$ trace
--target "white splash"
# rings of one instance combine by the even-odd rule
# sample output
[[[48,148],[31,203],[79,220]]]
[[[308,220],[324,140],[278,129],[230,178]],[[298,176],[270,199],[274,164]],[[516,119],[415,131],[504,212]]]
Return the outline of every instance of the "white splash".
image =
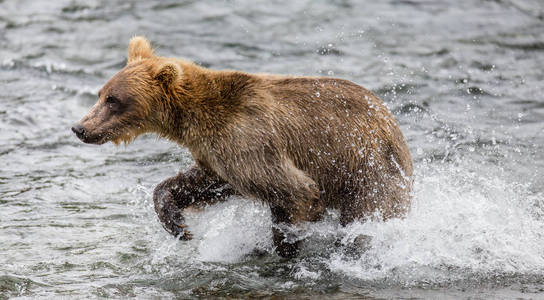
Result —
[[[484,276],[509,273],[528,275],[544,273],[544,203],[542,195],[531,194],[527,186],[512,183],[483,171],[478,173],[470,171],[466,166],[438,163],[433,165],[420,166],[416,170],[413,202],[409,213],[405,219],[393,219],[386,222],[377,221],[357,222],[343,228],[338,223],[337,214],[333,212],[322,222],[304,225],[299,234],[307,239],[298,261],[296,271],[292,274],[295,280],[319,280],[327,271],[355,279],[396,283],[404,285],[417,284],[421,282],[438,283],[467,279],[474,274]],[[157,229],[163,242],[158,243],[154,261],[159,262],[164,252],[164,259],[175,252],[184,259],[198,264],[207,262],[236,263],[257,248],[273,254],[270,213],[267,207],[248,199],[234,197],[228,201],[186,215],[186,221],[195,238],[191,241],[180,243],[172,239],[165,239],[167,234]],[[358,249],[334,246],[335,240],[350,245],[360,236],[366,236],[364,245]]]
[[[501,179],[468,172],[465,168],[448,166],[442,169],[433,166],[418,169],[411,211],[405,219],[397,219],[386,222],[369,221],[364,223],[354,223],[344,229],[344,240],[350,241],[361,235],[371,236],[367,250],[361,253],[360,257],[353,259],[341,253],[335,253],[327,264],[332,271],[365,280],[376,280],[391,279],[405,283],[420,281],[437,283],[450,280],[456,275],[505,273],[532,274],[544,272],[544,219],[536,217],[539,213],[535,213],[538,201],[542,201],[542,195],[531,195],[525,186],[508,183]]]
[[[272,225],[269,209],[257,202],[247,199],[233,197],[229,201],[206,207],[203,211],[193,213],[186,215],[187,224],[192,232],[197,238],[198,259],[202,261],[221,262],[234,262],[238,261],[245,255],[249,254],[255,249],[269,249],[272,244],[272,234],[270,229]]]

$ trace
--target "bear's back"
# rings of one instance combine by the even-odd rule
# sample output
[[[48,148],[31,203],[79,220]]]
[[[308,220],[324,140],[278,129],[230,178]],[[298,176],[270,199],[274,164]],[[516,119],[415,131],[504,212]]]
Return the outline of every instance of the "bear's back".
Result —
[[[371,188],[369,185],[379,184],[378,192],[394,202],[403,201],[399,198],[407,198],[408,189],[399,192],[392,186],[397,185],[409,186],[413,170],[410,152],[396,120],[380,99],[364,88],[347,80],[324,77],[319,78],[309,77],[270,78],[268,88],[280,116],[273,126],[285,142],[287,154],[297,167],[306,172],[315,180],[328,197],[329,202],[335,202],[340,194],[352,194]]]

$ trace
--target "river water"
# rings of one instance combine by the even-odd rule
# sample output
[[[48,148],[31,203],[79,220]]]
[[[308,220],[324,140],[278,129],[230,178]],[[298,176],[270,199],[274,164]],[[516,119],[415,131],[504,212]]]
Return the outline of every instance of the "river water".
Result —
[[[167,296],[176,298],[275,296],[295,298],[396,298],[544,298],[544,3],[538,0],[455,1],[430,0],[348,1],[161,1],[70,1],[0,0],[0,297],[50,297],[106,298]],[[160,55],[184,57],[210,68],[286,74],[336,76],[357,82],[378,94],[398,118],[411,150],[415,166],[414,201],[406,219],[354,223],[344,228],[338,225],[338,214],[332,210],[323,221],[300,229],[307,241],[298,258],[282,260],[272,251],[270,212],[263,206],[239,197],[187,216],[196,239],[188,242],[176,241],[161,228],[154,213],[151,194],[156,184],[193,163],[187,150],[150,134],[125,147],[85,145],[69,129],[92,105],[101,86],[125,64],[128,39],[137,34],[148,36]],[[353,240],[361,234],[367,237],[361,248]]]

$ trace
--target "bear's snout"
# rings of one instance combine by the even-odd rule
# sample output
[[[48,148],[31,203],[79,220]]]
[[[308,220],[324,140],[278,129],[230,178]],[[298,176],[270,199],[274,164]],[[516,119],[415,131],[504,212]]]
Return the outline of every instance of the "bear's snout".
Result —
[[[75,124],[71,129],[76,135],[79,139],[83,141],[85,137],[85,133],[86,133],[85,127],[84,127],[80,124]]]

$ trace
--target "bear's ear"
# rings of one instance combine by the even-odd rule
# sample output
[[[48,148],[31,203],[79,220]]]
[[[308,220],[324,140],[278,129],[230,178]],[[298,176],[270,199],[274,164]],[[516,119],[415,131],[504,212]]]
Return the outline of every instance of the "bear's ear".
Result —
[[[152,57],[153,55],[153,50],[149,42],[144,37],[140,36],[135,36],[129,41],[128,52],[128,57],[127,64],[133,62]]]
[[[177,63],[173,62],[167,62],[161,66],[155,76],[155,78],[159,83],[159,84],[165,88],[168,88],[174,85],[181,76],[182,72],[181,67]]]

